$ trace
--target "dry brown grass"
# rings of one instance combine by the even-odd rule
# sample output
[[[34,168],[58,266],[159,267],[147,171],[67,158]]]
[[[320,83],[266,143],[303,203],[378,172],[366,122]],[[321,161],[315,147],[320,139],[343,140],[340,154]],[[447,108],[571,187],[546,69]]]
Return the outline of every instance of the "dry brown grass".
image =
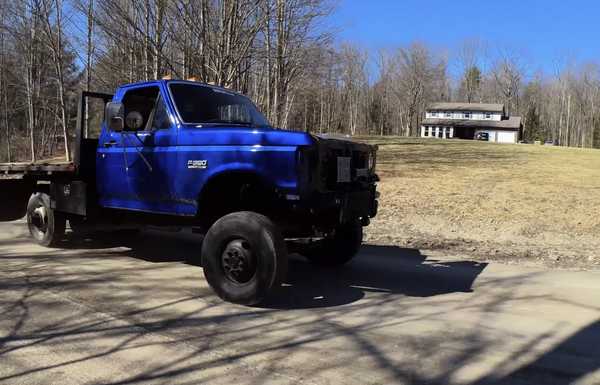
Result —
[[[380,213],[368,230],[368,241],[378,243],[388,243],[428,249],[450,249],[490,259],[508,259],[523,258],[568,266],[587,266],[600,262],[600,151],[528,145],[502,145],[472,141],[395,138],[360,138],[371,143],[379,144],[378,172],[382,180],[379,187],[381,193]]]

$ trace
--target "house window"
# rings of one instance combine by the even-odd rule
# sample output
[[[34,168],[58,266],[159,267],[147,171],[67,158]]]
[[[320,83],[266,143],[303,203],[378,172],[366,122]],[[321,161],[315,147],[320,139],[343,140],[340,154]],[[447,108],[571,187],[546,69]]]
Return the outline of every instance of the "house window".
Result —
[[[430,115],[431,113],[431,117],[437,117],[437,112],[431,112]]]
[[[424,137],[428,137],[429,135],[429,127],[425,127],[424,132]]]
[[[464,119],[471,119],[471,113],[469,112],[465,112],[464,115]]]
[[[491,113],[485,113],[485,119],[491,119]]]
[[[450,118],[452,117],[452,113],[450,112],[446,112],[445,115],[446,118]]]

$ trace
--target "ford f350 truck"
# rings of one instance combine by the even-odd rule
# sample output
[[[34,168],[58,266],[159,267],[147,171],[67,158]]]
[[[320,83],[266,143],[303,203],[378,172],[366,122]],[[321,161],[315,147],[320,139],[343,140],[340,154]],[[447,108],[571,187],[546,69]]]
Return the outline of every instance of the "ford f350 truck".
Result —
[[[177,80],[158,80],[125,85],[117,89],[114,95],[84,92],[80,99],[72,163],[0,164],[0,221],[12,221],[26,216],[30,234],[37,243],[51,247],[92,229],[120,229],[142,225],[191,227],[204,234],[202,249],[190,253],[197,253],[208,283],[223,300],[242,304],[256,304],[268,298],[283,282],[288,266],[288,249],[292,248],[317,265],[338,266],[350,260],[358,251],[363,237],[363,229],[377,213],[376,184],[376,146],[273,128],[248,98],[231,90],[196,82]],[[86,108],[91,100],[101,101],[104,114],[97,138],[85,134]],[[66,223],[72,231],[65,238]]]

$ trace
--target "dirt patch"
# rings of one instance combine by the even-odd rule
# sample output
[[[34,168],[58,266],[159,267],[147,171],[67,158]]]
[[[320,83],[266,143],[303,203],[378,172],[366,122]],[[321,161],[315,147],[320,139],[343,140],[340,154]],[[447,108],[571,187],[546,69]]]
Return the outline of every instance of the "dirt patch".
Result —
[[[416,247],[428,250],[447,250],[486,260],[525,261],[553,266],[583,268],[600,266],[600,154],[598,150],[573,149],[527,145],[502,145],[470,141],[446,140],[424,140],[400,138],[361,138],[379,144],[378,171],[382,180],[379,186],[381,194],[379,214],[367,231],[367,240],[372,243]]]

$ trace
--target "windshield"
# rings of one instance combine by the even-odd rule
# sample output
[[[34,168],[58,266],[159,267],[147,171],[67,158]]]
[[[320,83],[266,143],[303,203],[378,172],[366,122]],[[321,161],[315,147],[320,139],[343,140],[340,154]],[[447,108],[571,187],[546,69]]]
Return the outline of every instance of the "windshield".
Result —
[[[174,102],[180,116],[184,123],[193,124],[224,124],[245,125],[253,127],[269,127],[270,125],[264,116],[259,112],[257,108],[247,97],[228,91],[207,86],[181,83],[170,83],[169,85]]]

